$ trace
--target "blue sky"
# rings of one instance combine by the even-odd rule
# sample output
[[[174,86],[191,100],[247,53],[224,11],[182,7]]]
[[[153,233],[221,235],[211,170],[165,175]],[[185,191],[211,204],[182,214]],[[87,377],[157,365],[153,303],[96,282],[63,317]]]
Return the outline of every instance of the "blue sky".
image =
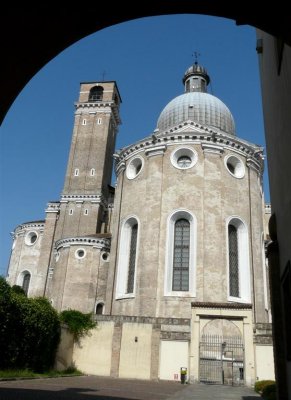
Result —
[[[116,25],[93,34],[71,46],[45,66],[27,85],[14,102],[2,125],[0,139],[0,196],[1,201],[0,248],[0,274],[5,274],[12,244],[10,233],[17,225],[26,221],[44,219],[44,210],[48,201],[58,200],[62,190],[73,125],[74,102],[78,99],[79,82],[87,81],[116,80],[123,102],[121,108],[122,124],[118,133],[117,149],[153,133],[160,112],[169,101],[183,92],[182,78],[185,71],[194,61],[193,52],[200,52],[199,62],[206,67],[211,78],[209,92],[218,97],[229,107],[235,119],[237,136],[257,144],[264,145],[262,113],[255,30],[247,26],[236,26],[234,22],[226,19],[195,15],[175,15],[140,19]],[[269,200],[267,178],[265,173],[265,197]]]

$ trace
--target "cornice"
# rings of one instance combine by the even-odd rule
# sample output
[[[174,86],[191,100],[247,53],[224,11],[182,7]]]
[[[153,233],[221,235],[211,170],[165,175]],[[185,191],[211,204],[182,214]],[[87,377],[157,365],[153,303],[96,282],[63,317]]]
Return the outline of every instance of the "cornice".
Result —
[[[75,102],[75,115],[78,115],[86,111],[90,114],[92,114],[97,108],[96,112],[102,112],[100,111],[106,112],[109,107],[115,119],[116,125],[121,124],[121,120],[119,114],[119,108],[114,101],[99,101],[97,102]]]
[[[154,145],[154,146],[146,148],[145,150],[145,154],[148,158],[154,156],[159,155],[163,155],[166,150],[167,146],[165,145],[160,145],[158,146]]]
[[[105,207],[107,207],[107,201],[103,194],[92,195],[82,194],[69,194],[67,195],[62,195],[61,198],[60,203],[76,202],[77,203],[89,202],[93,203],[100,204]]]
[[[115,169],[117,176],[125,167],[125,161],[142,152],[155,155],[156,148],[156,155],[164,153],[168,146],[186,144],[200,144],[205,152],[210,152],[220,154],[227,150],[231,151],[247,158],[247,165],[261,174],[263,171],[263,148],[244,140],[217,130],[204,127],[191,121],[173,128],[169,131],[163,132],[163,136],[155,131],[152,135],[145,138],[132,145],[127,146],[114,154],[115,164]]]
[[[192,302],[191,305],[192,308],[202,308],[221,309],[252,309],[252,304],[246,303],[224,303],[204,302]]]
[[[60,209],[60,202],[49,202],[47,205],[47,207],[45,211],[47,213],[58,213]]]
[[[110,242],[111,242],[110,238],[99,238],[87,236],[83,236],[85,237],[74,237],[64,238],[59,240],[55,242],[55,247],[57,251],[61,248],[63,248],[73,246],[91,246],[98,249],[109,251],[110,249]]]
[[[15,229],[11,234],[13,237],[17,234],[18,235],[24,232],[29,228],[33,228],[38,230],[40,231],[44,231],[45,221],[38,221],[32,222],[34,221],[30,222],[29,222],[18,225]]]

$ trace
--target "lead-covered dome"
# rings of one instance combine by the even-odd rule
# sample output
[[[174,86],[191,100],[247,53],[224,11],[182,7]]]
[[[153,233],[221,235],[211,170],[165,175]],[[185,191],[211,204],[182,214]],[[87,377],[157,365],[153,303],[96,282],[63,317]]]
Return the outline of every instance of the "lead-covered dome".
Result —
[[[235,126],[233,117],[229,109],[221,100],[214,96],[207,93],[199,92],[190,92],[178,96],[168,103],[161,113],[157,123],[157,127],[160,132],[189,120],[196,122],[202,125],[217,128],[229,134],[235,135]]]
[[[214,96],[207,93],[207,86],[210,81],[210,78],[205,68],[196,63],[187,69],[182,80],[185,86],[185,93],[175,98],[165,107],[161,113],[157,123],[157,127],[161,133],[164,131],[189,120],[211,128],[216,128],[231,135],[235,135],[235,126],[233,117],[229,109],[221,100]]]

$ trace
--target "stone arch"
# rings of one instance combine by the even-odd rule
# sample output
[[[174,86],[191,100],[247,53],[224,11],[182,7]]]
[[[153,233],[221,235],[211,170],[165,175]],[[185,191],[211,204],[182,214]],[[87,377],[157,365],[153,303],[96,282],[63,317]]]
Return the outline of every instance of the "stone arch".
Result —
[[[205,335],[218,335],[222,337],[242,337],[242,334],[240,330],[237,325],[236,325],[231,321],[227,319],[213,319],[206,324],[202,330],[202,334]]]

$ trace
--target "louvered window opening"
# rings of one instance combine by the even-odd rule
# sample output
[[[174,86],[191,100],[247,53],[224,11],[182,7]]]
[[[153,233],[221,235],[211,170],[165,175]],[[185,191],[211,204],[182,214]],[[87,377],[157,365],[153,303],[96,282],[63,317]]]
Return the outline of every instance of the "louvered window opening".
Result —
[[[138,225],[136,224],[132,226],[131,231],[130,247],[129,260],[128,272],[127,289],[127,293],[133,293],[134,287],[135,268],[136,260],[136,253],[137,241]]]
[[[22,288],[27,296],[28,292],[30,281],[30,274],[28,273],[26,273],[23,278],[23,281]]]
[[[237,229],[234,225],[229,225],[228,228],[229,250],[229,284],[230,296],[237,297],[239,297],[240,293],[239,292],[239,269],[238,246],[238,234]]]
[[[190,224],[188,220],[184,219],[180,219],[175,222],[174,237],[174,251],[173,268],[173,272],[172,291],[189,291],[189,262],[190,240]]]
[[[96,87],[91,89],[89,97],[89,101],[99,101],[103,99],[103,88],[101,87]]]

